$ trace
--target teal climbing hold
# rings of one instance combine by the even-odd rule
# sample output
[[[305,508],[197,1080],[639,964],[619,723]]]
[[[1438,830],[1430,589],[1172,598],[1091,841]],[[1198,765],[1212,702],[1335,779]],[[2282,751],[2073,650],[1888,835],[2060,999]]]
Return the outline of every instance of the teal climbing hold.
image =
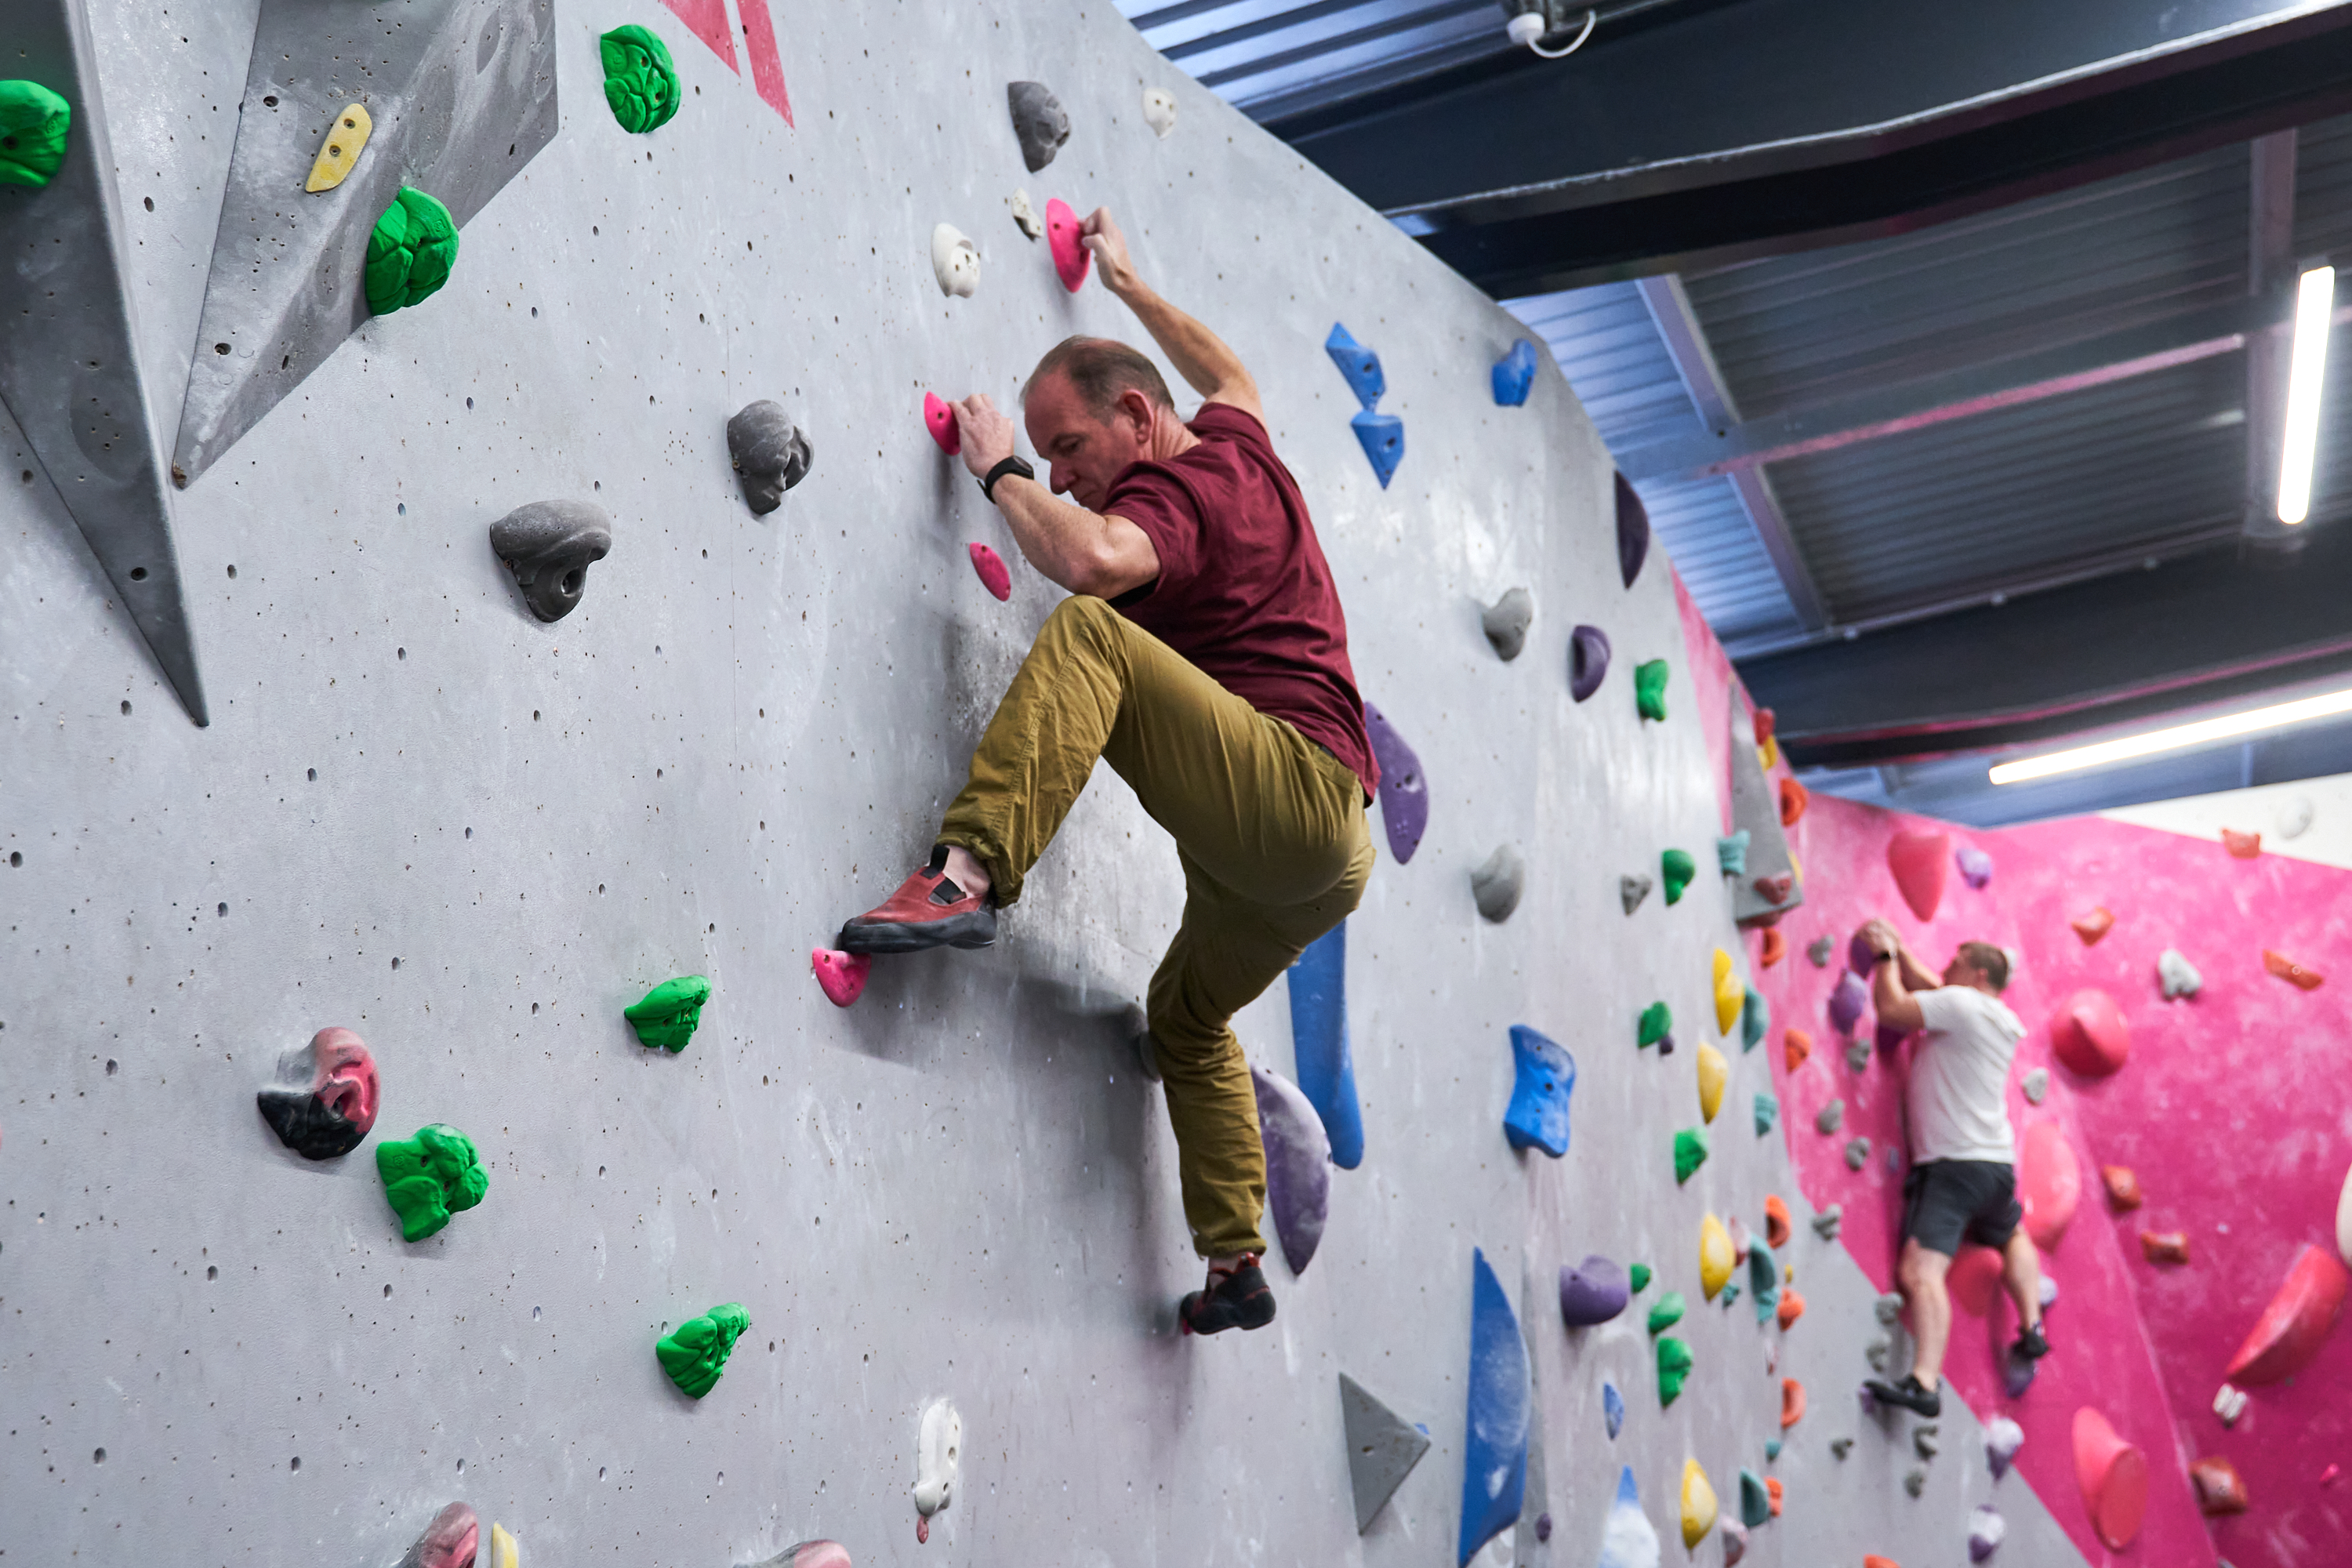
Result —
[[[1402,422],[1398,416],[1367,410],[1353,416],[1350,424],[1383,489],[1388,488],[1404,452],[1404,433]]]
[[[1528,1459],[1531,1384],[1526,1346],[1507,1297],[1482,1251],[1474,1249],[1474,1292],[1458,1563],[1463,1568],[1496,1535],[1517,1521],[1522,1510]]]
[[[1738,1474],[1741,1521],[1748,1528],[1759,1527],[1768,1521],[1771,1515],[1769,1493],[1762,1479],[1743,1466]]]
[[[411,1243],[428,1238],[447,1225],[453,1214],[475,1207],[487,1193],[487,1180],[474,1145],[458,1129],[444,1124],[428,1124],[409,1139],[380,1142],[374,1155],[387,1200],[401,1220],[404,1240]]]
[[[1679,1394],[1695,1364],[1692,1351],[1685,1342],[1672,1335],[1658,1338],[1655,1347],[1655,1359],[1662,1407],[1670,1405]]]
[[[1674,1151],[1677,1184],[1686,1183],[1690,1176],[1708,1157],[1710,1147],[1707,1134],[1704,1127],[1694,1127],[1678,1131],[1675,1135]]]
[[[44,85],[26,79],[0,79],[0,184],[16,184],[37,188],[45,187],[62,165],[67,152],[72,112],[68,100]]]
[[[634,133],[647,133],[670,121],[681,104],[677,78],[670,54],[660,37],[641,26],[630,23],[602,35],[599,41],[600,62],[604,75],[604,89],[610,109],[624,129]]]
[[[1666,660],[1660,658],[1638,664],[1633,673],[1638,713],[1643,720],[1664,721],[1666,717],[1664,695],[1669,675],[1669,667]]]
[[[1374,411],[1386,388],[1384,375],[1378,354],[1356,342],[1342,323],[1335,323],[1326,342],[1326,350],[1366,412]]]
[[[1671,1049],[1672,1016],[1668,1004],[1662,1000],[1652,1004],[1641,1013],[1637,1027],[1637,1047],[1646,1047],[1664,1040]]]
[[[1719,837],[1717,842],[1719,868],[1722,874],[1728,876],[1745,876],[1751,830],[1742,828],[1731,834]]]
[[[1728,1282],[1723,1287],[1718,1299],[1719,1304],[1727,1308],[1738,1299],[1740,1288],[1737,1282]]]
[[[672,1333],[658,1339],[656,1354],[664,1371],[680,1390],[698,1401],[717,1384],[737,1338],[750,1326],[747,1311],[738,1303],[726,1303],[713,1309],[708,1315],[687,1320]]]
[[[1778,1437],[1771,1437],[1767,1440],[1765,1449],[1768,1461],[1777,1460],[1783,1448],[1783,1440]]]
[[[1630,1292],[1638,1294],[1644,1289],[1653,1277],[1653,1271],[1649,1265],[1637,1262],[1630,1265],[1628,1270]]]
[[[376,222],[368,241],[363,273],[364,292],[371,311],[380,316],[421,302],[446,283],[460,247],[457,226],[446,206],[427,193],[404,185]]]
[[[1775,1129],[1780,1110],[1778,1097],[1769,1091],[1759,1091],[1754,1098],[1754,1124],[1758,1137],[1767,1136]]]
[[[1696,863],[1689,852],[1677,848],[1669,848],[1663,852],[1661,861],[1665,901],[1669,906],[1677,903],[1696,875]]]
[[[1667,1292],[1652,1307],[1647,1317],[1648,1331],[1654,1337],[1682,1320],[1686,1310],[1686,1300],[1680,1292]]]
[[[1764,1039],[1769,1027],[1769,1006],[1765,997],[1751,984],[1745,990],[1740,1018],[1742,1050],[1751,1049]]]
[[[643,1047],[664,1047],[675,1054],[682,1050],[698,1027],[699,1013],[711,993],[711,984],[704,976],[689,975],[664,981],[623,1014],[633,1026]]]
[[[1760,1323],[1771,1321],[1775,1315],[1778,1296],[1779,1270],[1769,1250],[1764,1246],[1751,1242],[1748,1257],[1749,1290],[1754,1300],[1757,1320]]]

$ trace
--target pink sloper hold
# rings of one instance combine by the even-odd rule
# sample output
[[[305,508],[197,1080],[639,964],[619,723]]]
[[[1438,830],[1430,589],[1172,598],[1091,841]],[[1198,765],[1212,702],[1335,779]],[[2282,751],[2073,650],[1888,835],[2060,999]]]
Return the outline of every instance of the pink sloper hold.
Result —
[[[1085,282],[1091,265],[1091,254],[1081,242],[1081,221],[1067,205],[1054,197],[1046,205],[1046,227],[1050,251],[1057,275],[1068,291],[1076,292]]]
[[[1916,917],[1923,921],[1934,920],[1952,862],[1953,850],[1949,835],[1938,832],[1906,831],[1895,834],[1887,845],[1887,862],[1901,895]]]
[[[960,455],[961,447],[960,428],[952,406],[933,394],[926,392],[922,417],[931,437],[943,451],[951,456]]]
[[[2149,1479],[2147,1462],[2143,1451],[2119,1436],[2103,1413],[2088,1405],[2077,1409],[2073,1425],[2073,1444],[2077,1480],[2095,1531],[2108,1548],[2119,1551],[2128,1546],[2137,1534],[2146,1510]]]
[[[2024,1225],[2034,1244],[2044,1252],[2055,1250],[2075,1214],[2082,1188],[2079,1163],[2059,1125],[2045,1120],[2030,1127],[2024,1135],[2018,1168],[2018,1194],[2024,1210]]]
[[[2095,1078],[2108,1076],[2123,1067],[2130,1052],[2129,1028],[2119,1006],[2108,994],[2095,988],[2084,988],[2071,995],[2052,1023],[2053,1049],[2063,1064],[2081,1076]]]
[[[845,1008],[855,1004],[861,996],[872,967],[871,954],[856,954],[818,947],[812,950],[812,969],[825,996],[836,1006]]]
[[[2341,1314],[2352,1279],[2352,1273],[2320,1247],[2305,1244],[2297,1256],[2285,1279],[2230,1363],[2224,1376],[2232,1384],[2257,1385],[2274,1383],[2305,1368],[2318,1352]]]
[[[992,548],[984,543],[975,542],[968,545],[969,554],[977,575],[991,594],[1001,602],[1009,601],[1011,586],[1009,572],[1003,561]]]
[[[2000,1289],[2002,1271],[2002,1255],[1989,1247],[1965,1244],[1947,1272],[1947,1285],[1951,1300],[1972,1316],[1985,1318],[1992,1311]]]

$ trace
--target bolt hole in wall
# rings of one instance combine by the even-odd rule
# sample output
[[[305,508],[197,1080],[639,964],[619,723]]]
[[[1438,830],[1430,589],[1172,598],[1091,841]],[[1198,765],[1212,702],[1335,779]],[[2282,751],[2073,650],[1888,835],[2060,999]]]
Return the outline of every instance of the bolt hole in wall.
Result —
[[[132,568],[130,574],[131,579],[135,582],[142,582],[148,577],[148,572],[146,568],[142,566]]]
[[[235,564],[231,563],[226,566],[226,575],[233,580],[237,577],[237,570]]]

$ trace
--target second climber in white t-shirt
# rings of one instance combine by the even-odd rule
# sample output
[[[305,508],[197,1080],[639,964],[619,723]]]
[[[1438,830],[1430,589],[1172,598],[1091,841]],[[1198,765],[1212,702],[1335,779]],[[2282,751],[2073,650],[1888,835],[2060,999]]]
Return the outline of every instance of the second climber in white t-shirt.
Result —
[[[2006,1083],[2024,1026],[1999,998],[2010,977],[2008,955],[1989,942],[1964,942],[1939,979],[1907,949],[1889,922],[1874,919],[1861,928],[1861,940],[1874,953],[1871,994],[1879,1024],[1908,1033],[1916,1030],[1905,1100],[1912,1163],[1905,1184],[1904,1239],[1896,1270],[1916,1342],[1913,1366],[1900,1383],[1874,1378],[1866,1385],[1875,1398],[1932,1418],[1940,1413],[1940,1373],[1953,1316],[1945,1278],[1965,1237],[2000,1251],[2003,1282],[2022,1324],[2011,1354],[2032,1361],[2049,1353],[2042,1324],[2039,1259],[2016,1196],[2015,1142],[2006,1109]]]

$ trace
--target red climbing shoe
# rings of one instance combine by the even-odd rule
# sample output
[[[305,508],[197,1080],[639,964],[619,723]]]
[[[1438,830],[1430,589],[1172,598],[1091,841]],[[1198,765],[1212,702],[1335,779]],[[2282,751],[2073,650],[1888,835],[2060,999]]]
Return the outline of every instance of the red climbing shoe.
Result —
[[[1185,1334],[1212,1335],[1232,1328],[1255,1330],[1272,1321],[1276,1314],[1276,1301],[1259,1267],[1258,1255],[1244,1255],[1231,1268],[1210,1267],[1208,1289],[1185,1295],[1179,1308],[1180,1326]]]
[[[997,915],[983,895],[969,894],[943,873],[949,847],[935,846],[928,866],[909,876],[887,902],[845,923],[836,940],[841,950],[851,954],[909,952],[941,946],[977,950],[993,944]]]

